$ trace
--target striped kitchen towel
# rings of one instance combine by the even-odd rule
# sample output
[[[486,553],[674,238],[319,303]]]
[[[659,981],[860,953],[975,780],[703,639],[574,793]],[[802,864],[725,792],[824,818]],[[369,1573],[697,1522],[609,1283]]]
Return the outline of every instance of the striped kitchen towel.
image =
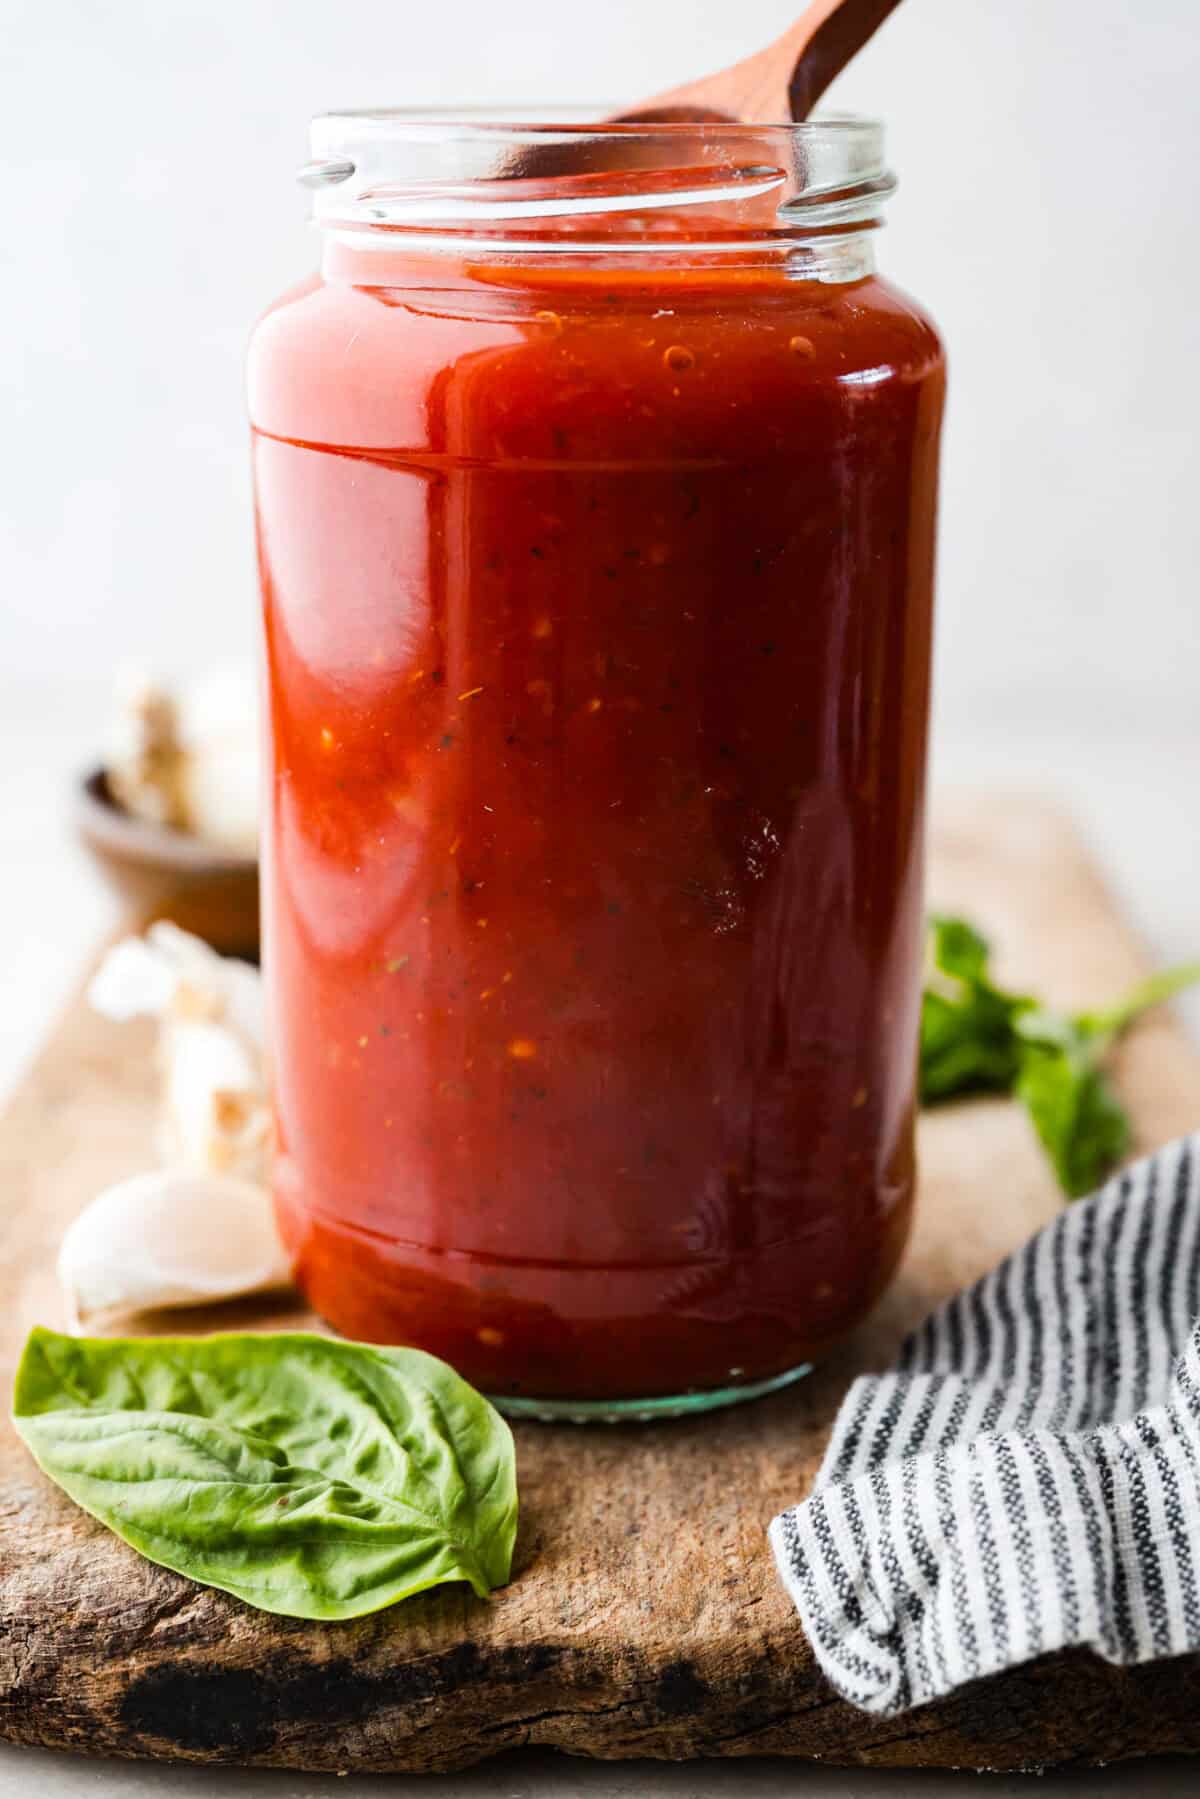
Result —
[[[1068,1645],[1085,1645],[1116,1664],[1200,1650],[1200,1134],[1169,1146],[1118,1176],[1093,1198],[1069,1207],[999,1268],[937,1311],[907,1340],[893,1371],[857,1379],[848,1392],[812,1495],[772,1521],[771,1539],[780,1572],[828,1680],[853,1704],[880,1715],[895,1715],[976,1679]]]

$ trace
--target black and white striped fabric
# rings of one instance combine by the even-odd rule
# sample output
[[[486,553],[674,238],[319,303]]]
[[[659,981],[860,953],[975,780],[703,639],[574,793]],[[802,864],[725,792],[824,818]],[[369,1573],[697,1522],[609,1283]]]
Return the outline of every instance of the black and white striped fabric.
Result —
[[[777,1563],[825,1674],[850,1702],[881,1715],[897,1714],[978,1678],[1067,1645],[1086,1645],[1114,1663],[1132,1663],[1200,1648],[1200,1139],[1200,1134],[1169,1146],[1121,1175],[1091,1199],[1071,1206],[989,1276],[933,1314],[906,1343],[893,1372],[858,1379],[848,1392],[813,1493],[770,1525]]]

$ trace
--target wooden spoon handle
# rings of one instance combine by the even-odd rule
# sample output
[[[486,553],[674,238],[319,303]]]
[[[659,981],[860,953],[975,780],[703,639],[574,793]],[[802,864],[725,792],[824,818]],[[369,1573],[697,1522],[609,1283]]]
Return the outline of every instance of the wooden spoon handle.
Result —
[[[768,47],[711,76],[677,87],[617,116],[619,122],[732,121],[753,125],[805,120],[824,91],[891,12],[900,0],[813,0],[798,20]]]
[[[798,122],[806,119],[823,93],[891,13],[900,0],[815,0],[787,36],[795,42],[795,60],[788,88],[791,119]]]

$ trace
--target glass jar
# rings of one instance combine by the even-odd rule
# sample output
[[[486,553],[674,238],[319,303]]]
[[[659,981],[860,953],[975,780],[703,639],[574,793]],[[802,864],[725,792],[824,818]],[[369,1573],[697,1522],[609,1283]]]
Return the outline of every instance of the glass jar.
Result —
[[[268,311],[252,340],[250,382],[269,719],[264,925],[278,1127],[277,1210],[311,1303],[338,1331],[436,1351],[509,1410],[548,1416],[644,1416],[729,1402],[794,1379],[858,1323],[892,1275],[909,1226],[922,925],[922,816],[942,349],[925,313],[873,273],[870,233],[890,185],[876,124],[841,118],[791,127],[530,125],[364,112],[317,120],[308,177],[325,237],[322,272]]]

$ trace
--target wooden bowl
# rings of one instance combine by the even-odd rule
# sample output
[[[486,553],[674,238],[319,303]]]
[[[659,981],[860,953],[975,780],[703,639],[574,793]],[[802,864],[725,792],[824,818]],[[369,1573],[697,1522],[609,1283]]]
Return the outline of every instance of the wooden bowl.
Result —
[[[136,929],[163,918],[198,936],[222,953],[257,959],[259,944],[259,891],[257,858],[217,848],[192,835],[136,818],[117,804],[111,795],[103,769],[97,768],[81,778],[76,789],[75,815],[78,832],[111,885],[129,905]]]

